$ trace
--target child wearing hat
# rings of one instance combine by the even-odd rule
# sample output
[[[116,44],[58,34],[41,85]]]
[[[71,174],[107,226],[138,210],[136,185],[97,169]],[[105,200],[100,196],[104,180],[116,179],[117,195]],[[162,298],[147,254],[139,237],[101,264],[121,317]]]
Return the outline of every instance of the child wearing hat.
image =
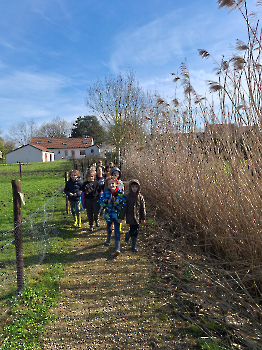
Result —
[[[118,184],[119,190],[123,192],[124,194],[124,184],[121,179],[121,170],[119,168],[115,167],[113,167],[112,169],[111,167],[110,174],[111,176],[116,177],[117,181],[118,179]]]
[[[146,210],[145,201],[143,196],[140,192],[140,184],[138,180],[132,179],[129,183],[129,192],[126,196],[126,203],[120,213],[118,221],[120,224],[126,214],[126,223],[130,225],[130,229],[126,235],[125,240],[128,244],[131,236],[132,246],[132,250],[135,252],[139,251],[136,246],[137,237],[139,232],[139,223],[145,223],[146,215]]]

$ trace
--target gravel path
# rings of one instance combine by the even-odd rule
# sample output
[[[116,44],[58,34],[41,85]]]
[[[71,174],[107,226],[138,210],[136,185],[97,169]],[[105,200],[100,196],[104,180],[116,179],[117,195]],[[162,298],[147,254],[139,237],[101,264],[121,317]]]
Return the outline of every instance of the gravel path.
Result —
[[[163,301],[157,297],[152,289],[152,275],[153,267],[141,242],[138,238],[139,253],[133,253],[128,245],[124,241],[124,235],[121,235],[121,254],[118,258],[113,257],[114,247],[114,236],[109,247],[104,246],[106,235],[105,223],[103,219],[100,227],[91,232],[87,231],[87,226],[77,232],[71,231],[74,236],[72,249],[68,256],[68,261],[60,287],[61,300],[53,311],[57,317],[56,321],[50,325],[45,334],[45,349],[140,349],[174,349],[172,330],[166,316],[162,314],[161,307]]]

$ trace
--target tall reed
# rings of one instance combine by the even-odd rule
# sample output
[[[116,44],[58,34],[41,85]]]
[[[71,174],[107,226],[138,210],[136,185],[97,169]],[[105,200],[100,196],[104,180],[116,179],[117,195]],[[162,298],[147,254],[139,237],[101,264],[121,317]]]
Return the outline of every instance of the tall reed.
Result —
[[[247,289],[254,295],[260,296],[262,285],[261,267],[262,263],[262,218],[261,214],[262,202],[262,169],[261,154],[262,150],[261,117],[262,104],[261,100],[262,86],[260,57],[261,53],[261,38],[258,23],[252,28],[245,1],[219,1],[219,7],[237,8],[243,16],[247,26],[248,40],[246,44],[238,40],[236,46],[236,53],[229,59],[224,58],[220,64],[217,63],[217,81],[208,81],[211,91],[217,94],[219,103],[208,103],[207,99],[198,95],[191,84],[190,77],[186,64],[181,65],[179,73],[175,75],[174,81],[182,83],[186,100],[182,103],[175,97],[169,104],[159,97],[157,106],[158,112],[148,116],[150,123],[150,135],[146,135],[144,146],[130,146],[126,154],[126,168],[130,176],[139,177],[146,199],[155,210],[159,218],[163,218],[170,228],[181,228],[180,232],[188,233],[192,244],[220,261],[226,262],[227,270],[235,272]],[[212,58],[208,52],[201,49],[198,53],[205,58]],[[198,130],[201,123],[204,128],[204,133]]]

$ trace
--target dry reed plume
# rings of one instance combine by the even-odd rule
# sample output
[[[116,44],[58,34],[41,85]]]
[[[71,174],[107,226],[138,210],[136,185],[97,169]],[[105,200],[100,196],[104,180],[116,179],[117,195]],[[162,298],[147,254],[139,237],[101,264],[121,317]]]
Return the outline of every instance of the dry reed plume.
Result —
[[[237,40],[234,55],[228,59],[223,58],[220,64],[216,63],[217,81],[208,82],[211,91],[218,95],[218,105],[209,104],[206,98],[199,96],[191,85],[189,72],[186,65],[182,63],[179,74],[175,74],[174,82],[181,83],[185,94],[185,101],[181,102],[175,97],[170,104],[159,97],[157,107],[158,111],[147,118],[150,122],[150,135],[146,136],[144,146],[130,146],[125,155],[125,165],[130,177],[139,177],[147,201],[154,210],[157,217],[170,232],[170,238],[185,240],[196,253],[204,255],[215,261],[219,275],[224,271],[223,280],[227,276],[234,281],[236,294],[241,291],[246,297],[249,303],[260,313],[262,282],[261,266],[262,262],[262,218],[261,214],[262,202],[262,164],[261,160],[262,144],[261,124],[262,68],[260,63],[261,49],[261,37],[258,23],[251,27],[245,1],[219,1],[219,7],[238,8],[246,21],[248,34],[248,43]],[[199,54],[204,58],[212,58],[208,51],[200,49]],[[204,132],[197,129],[198,124],[204,125]]]

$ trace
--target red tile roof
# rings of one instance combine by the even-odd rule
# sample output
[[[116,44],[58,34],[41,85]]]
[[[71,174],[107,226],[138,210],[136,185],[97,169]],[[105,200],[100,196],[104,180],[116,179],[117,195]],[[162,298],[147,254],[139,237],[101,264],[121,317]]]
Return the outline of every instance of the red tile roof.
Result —
[[[40,145],[36,145],[30,144],[30,146],[32,146],[42,151],[47,152],[52,152],[52,150],[50,150]]]
[[[93,145],[93,138],[59,138],[39,137],[31,138],[30,145],[34,145],[37,147],[41,145],[43,147],[50,150],[55,149],[64,149],[83,148],[87,148]]]

